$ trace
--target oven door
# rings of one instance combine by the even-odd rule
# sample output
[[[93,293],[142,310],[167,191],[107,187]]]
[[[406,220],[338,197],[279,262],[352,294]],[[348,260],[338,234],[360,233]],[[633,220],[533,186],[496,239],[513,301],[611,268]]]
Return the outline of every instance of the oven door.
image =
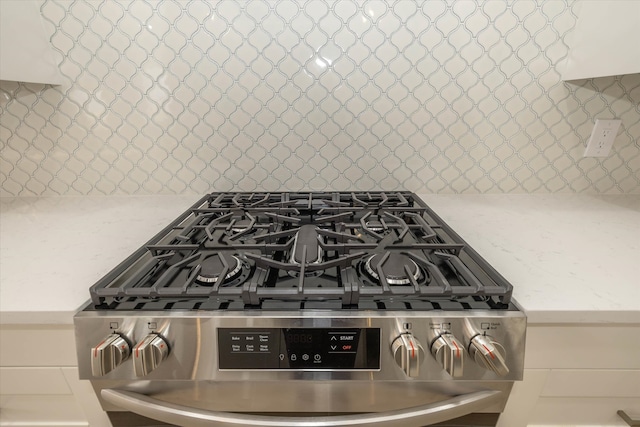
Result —
[[[259,382],[154,381],[122,384],[93,384],[114,425],[155,425],[144,421],[156,420],[171,425],[195,427],[200,426],[262,426],[266,427],[335,426],[417,427],[431,425],[456,425],[493,426],[503,409],[512,386],[512,382],[439,383],[411,381],[367,382],[362,381],[342,382],[303,381]]]

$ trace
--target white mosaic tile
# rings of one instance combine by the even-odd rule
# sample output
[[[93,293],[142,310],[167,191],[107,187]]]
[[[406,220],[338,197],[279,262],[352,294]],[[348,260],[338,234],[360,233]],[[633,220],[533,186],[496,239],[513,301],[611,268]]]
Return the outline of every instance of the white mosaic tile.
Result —
[[[567,40],[575,23],[574,1],[517,0],[512,2],[339,0],[281,1],[220,1],[146,0],[105,2],[42,0],[41,11],[66,84],[57,87],[9,82],[0,82],[0,195],[94,194],[285,190],[405,189],[420,192],[575,192],[640,193],[640,74],[562,83],[557,68],[567,54]],[[609,158],[581,158],[595,118],[621,117],[623,123]]]

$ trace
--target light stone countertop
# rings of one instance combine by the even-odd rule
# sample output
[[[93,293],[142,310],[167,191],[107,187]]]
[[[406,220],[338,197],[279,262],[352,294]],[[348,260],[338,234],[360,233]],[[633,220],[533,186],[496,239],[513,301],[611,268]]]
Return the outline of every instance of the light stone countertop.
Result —
[[[517,195],[423,195],[422,199],[478,252],[514,285],[514,298],[526,312],[530,324],[640,323],[640,195],[521,194]],[[73,315],[89,299],[89,287],[199,199],[199,195],[155,196],[104,196],[0,198],[0,322],[18,324],[71,324]]]
[[[464,239],[513,285],[515,299],[526,311],[529,323],[629,323],[640,324],[640,195],[523,194],[517,195],[426,195],[422,198]]]

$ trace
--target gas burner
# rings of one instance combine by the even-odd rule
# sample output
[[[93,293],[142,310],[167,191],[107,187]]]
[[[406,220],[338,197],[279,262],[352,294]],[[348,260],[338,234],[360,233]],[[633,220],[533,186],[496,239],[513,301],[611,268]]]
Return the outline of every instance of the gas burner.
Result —
[[[300,227],[295,237],[293,247],[290,258],[290,262],[294,264],[301,264],[304,258],[305,263],[310,263],[314,264],[322,261],[323,252],[318,242],[318,235],[315,224],[308,224]]]
[[[292,264],[301,265],[304,259],[305,265],[322,263],[323,251],[318,242],[318,233],[315,225],[309,224],[301,226],[296,234],[289,261]],[[322,270],[306,271],[305,277],[310,277],[322,275]],[[288,274],[294,277],[299,277],[299,272],[291,269]]]
[[[383,231],[384,229],[381,221],[375,220],[371,220],[366,222],[366,227],[371,231],[378,233]]]
[[[315,270],[310,272],[306,270],[304,277],[308,278],[321,276],[324,274],[324,270]],[[293,270],[289,270],[286,272],[289,276],[297,278],[300,277],[300,271]]]
[[[196,279],[197,282],[204,285],[214,285],[218,280],[220,275],[224,269],[222,257],[229,266],[229,271],[226,275],[223,281],[231,279],[238,275],[242,269],[242,263],[238,258],[232,255],[220,254],[212,255],[207,257],[200,263],[201,269]]]
[[[405,255],[394,253],[390,253],[388,257],[382,265],[382,269],[385,274],[385,278],[390,285],[407,285],[411,283],[410,278],[406,276],[405,266],[407,266],[411,274],[416,281],[420,278],[420,270],[415,262]],[[368,258],[364,264],[364,270],[373,278],[379,282],[379,276],[377,270],[378,266],[384,255],[382,254],[377,254]]]
[[[231,230],[235,233],[241,232],[247,229],[251,224],[251,220],[247,219],[239,219],[234,222],[232,227]]]

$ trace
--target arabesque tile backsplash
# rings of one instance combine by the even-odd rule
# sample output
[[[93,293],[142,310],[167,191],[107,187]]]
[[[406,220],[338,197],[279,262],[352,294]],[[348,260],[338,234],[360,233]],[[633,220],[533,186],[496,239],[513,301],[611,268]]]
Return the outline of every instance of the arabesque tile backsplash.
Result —
[[[640,193],[640,74],[566,82],[560,81],[560,69],[576,18],[574,1],[301,1],[85,1],[43,0],[41,11],[66,84],[55,86],[2,82],[0,94],[1,194],[7,196],[70,194],[202,193],[207,191],[401,189],[423,192],[561,192]],[[581,157],[596,118],[622,118],[622,126],[610,155],[602,159]]]

